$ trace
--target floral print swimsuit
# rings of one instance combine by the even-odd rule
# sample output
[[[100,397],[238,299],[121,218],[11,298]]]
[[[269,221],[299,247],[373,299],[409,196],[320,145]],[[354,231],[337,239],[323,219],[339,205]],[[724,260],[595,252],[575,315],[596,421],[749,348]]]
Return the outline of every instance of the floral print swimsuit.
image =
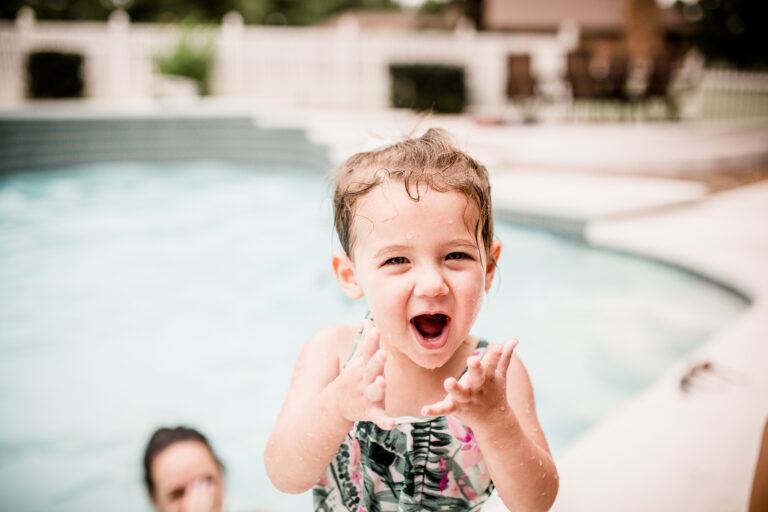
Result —
[[[347,436],[329,465],[325,474],[313,489],[314,510],[321,512],[331,511],[368,512],[477,511],[493,492],[493,486],[471,429],[451,415],[436,417],[401,417],[396,419],[397,425],[392,431],[382,430],[371,422],[357,422]],[[480,339],[474,355],[481,355],[488,343]]]

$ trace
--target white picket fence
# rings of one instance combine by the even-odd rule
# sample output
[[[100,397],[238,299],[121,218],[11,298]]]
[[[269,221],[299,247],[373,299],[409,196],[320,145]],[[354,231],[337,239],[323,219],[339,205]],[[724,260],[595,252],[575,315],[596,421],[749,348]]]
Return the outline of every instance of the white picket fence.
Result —
[[[698,117],[709,119],[738,118],[768,118],[768,72],[749,72],[721,69],[709,69],[704,73],[698,87],[695,106]]]
[[[222,25],[210,28],[208,35],[216,47],[211,92],[218,97],[243,98],[265,104],[318,107],[379,108],[389,105],[390,89],[389,64],[409,62],[455,64],[465,67],[470,104],[479,110],[502,111],[506,103],[507,58],[511,54],[531,55],[533,72],[541,90],[549,100],[567,101],[567,87],[564,81],[566,56],[578,43],[578,31],[565,22],[559,34],[486,33],[465,27],[452,31],[360,31],[353,20],[335,27],[273,27],[244,25],[238,13],[227,14]],[[49,49],[78,52],[85,56],[84,75],[87,97],[112,102],[148,99],[162,94],[162,81],[155,70],[153,60],[156,55],[170,51],[183,34],[177,25],[131,23],[124,11],[115,11],[107,22],[47,22],[35,20],[32,10],[22,8],[17,20],[0,22],[0,105],[17,105],[25,98],[25,61],[31,51]],[[768,73],[748,73],[725,70],[699,70],[681,97],[684,118],[768,117]]]
[[[382,107],[388,105],[390,92],[388,67],[390,63],[415,62],[464,65],[471,104],[492,107],[505,104],[506,57],[512,53],[531,54],[534,71],[543,82],[560,80],[564,70],[565,56],[575,42],[558,35],[536,34],[498,34],[477,32],[468,27],[452,32],[361,31],[351,22],[335,27],[312,27],[308,28],[245,26],[237,13],[230,13],[221,25],[211,31],[216,50],[211,92],[216,96],[245,97],[268,103],[332,107]],[[30,11],[24,11],[15,22],[0,23],[0,103],[15,104],[23,100],[25,60],[30,51],[45,49],[70,50],[84,55],[86,92],[88,97],[107,100],[145,99],[155,95],[157,80],[152,57],[171,49],[180,36],[180,28],[170,25],[131,23],[124,11],[116,11],[107,23],[36,21]]]

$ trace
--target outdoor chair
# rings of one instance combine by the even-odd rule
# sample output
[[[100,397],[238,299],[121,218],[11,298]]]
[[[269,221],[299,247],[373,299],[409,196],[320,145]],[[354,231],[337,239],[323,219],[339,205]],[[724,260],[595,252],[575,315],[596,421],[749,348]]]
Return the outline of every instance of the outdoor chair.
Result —
[[[648,77],[646,86],[641,96],[642,102],[649,102],[655,100],[659,100],[663,101],[666,111],[666,116],[674,119],[678,117],[676,101],[670,90],[674,66],[672,60],[668,54],[663,53],[656,56],[653,61],[652,68]]]
[[[622,53],[614,53],[604,62],[595,61],[592,55],[582,48],[567,55],[567,65],[566,78],[571,88],[572,104],[571,112],[574,117],[577,106],[584,107],[577,110],[585,110],[587,117],[591,118],[595,115],[602,119],[606,114],[610,117],[617,115],[623,119],[627,105],[628,98],[626,85],[628,76],[629,64],[627,55]]]
[[[629,67],[629,60],[627,55],[622,53],[614,53],[609,60],[609,66],[608,73],[603,82],[600,97],[611,100],[624,102],[628,100],[627,89],[626,89]]]
[[[531,61],[530,55],[520,54],[513,54],[508,56],[507,63],[507,86],[506,90],[507,98],[520,108],[523,122],[531,122],[535,120],[535,110],[538,93],[537,82],[532,72]]]
[[[578,50],[567,55],[567,63],[566,78],[570,86],[573,100],[583,99],[589,99],[593,97],[591,76],[589,71],[590,57],[589,53],[584,50]]]
[[[536,81],[532,74],[531,67],[531,59],[529,55],[509,55],[507,61],[507,96],[509,99],[516,100],[524,98],[530,98],[536,96]]]

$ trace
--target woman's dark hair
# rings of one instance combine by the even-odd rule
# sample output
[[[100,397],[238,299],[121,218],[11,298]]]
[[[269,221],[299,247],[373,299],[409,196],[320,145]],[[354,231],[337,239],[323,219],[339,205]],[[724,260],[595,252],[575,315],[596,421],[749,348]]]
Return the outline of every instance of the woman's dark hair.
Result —
[[[154,497],[155,487],[151,471],[151,465],[154,460],[160,453],[173,444],[184,441],[196,441],[202,443],[209,451],[214,460],[221,469],[224,470],[224,465],[216,454],[206,437],[196,429],[179,426],[174,428],[159,428],[152,435],[146,447],[143,458],[144,478],[144,482],[150,497]]]

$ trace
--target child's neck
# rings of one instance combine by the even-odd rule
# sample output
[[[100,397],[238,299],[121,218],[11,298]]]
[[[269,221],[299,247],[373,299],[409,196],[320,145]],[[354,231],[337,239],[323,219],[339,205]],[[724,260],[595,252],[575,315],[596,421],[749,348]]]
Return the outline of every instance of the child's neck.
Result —
[[[438,401],[444,398],[446,394],[443,385],[446,378],[451,377],[459,378],[466,367],[466,360],[473,352],[477,344],[477,339],[470,336],[456,351],[451,358],[443,366],[432,369],[425,368],[416,364],[404,354],[396,350],[388,350],[392,357],[387,364],[386,371],[387,390],[386,407],[388,414],[395,416],[419,416],[421,407]]]

